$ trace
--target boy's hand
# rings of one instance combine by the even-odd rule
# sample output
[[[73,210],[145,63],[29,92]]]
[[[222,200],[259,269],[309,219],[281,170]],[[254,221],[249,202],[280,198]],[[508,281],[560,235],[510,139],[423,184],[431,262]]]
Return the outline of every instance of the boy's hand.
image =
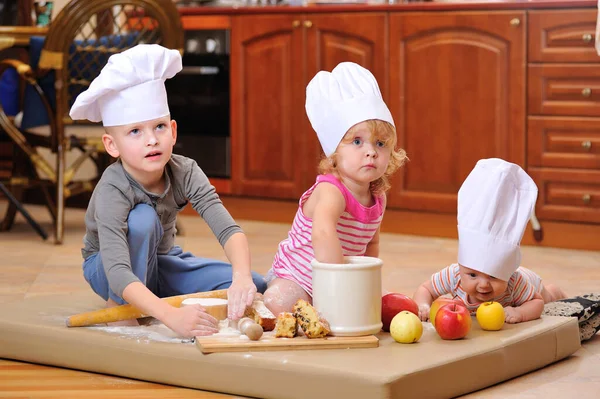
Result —
[[[200,305],[191,305],[178,308],[173,308],[173,310],[169,312],[163,321],[165,325],[181,336],[188,338],[199,336],[211,335],[218,332],[218,320],[204,311],[206,310]]]
[[[421,321],[427,321],[429,318],[430,310],[430,306],[426,304],[420,304],[419,307],[419,317]]]
[[[519,309],[509,306],[504,308],[505,316],[505,322],[511,324],[519,323],[523,321],[523,316]]]
[[[251,306],[257,289],[250,275],[246,276],[235,276],[231,285],[227,290],[228,300],[228,318],[231,320],[237,320],[243,317],[246,307]]]

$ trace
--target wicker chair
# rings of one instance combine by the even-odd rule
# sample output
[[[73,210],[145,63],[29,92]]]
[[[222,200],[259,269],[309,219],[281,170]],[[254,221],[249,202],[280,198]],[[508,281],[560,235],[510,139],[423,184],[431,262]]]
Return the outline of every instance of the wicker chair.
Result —
[[[26,82],[22,123],[14,123],[18,118],[8,117],[0,105],[0,126],[12,139],[28,165],[21,165],[17,171],[28,171],[22,176],[13,176],[9,184],[19,195],[25,188],[40,187],[44,190],[46,202],[55,223],[55,239],[58,244],[62,243],[64,232],[64,211],[66,199],[86,191],[91,191],[110,159],[104,152],[99,125],[74,123],[68,115],[70,108],[78,94],[85,90],[107,62],[110,55],[121,52],[140,43],[157,43],[166,47],[183,51],[184,35],[179,14],[172,0],[71,0],[53,21],[45,38],[38,38],[39,61],[35,52],[36,44],[33,37],[31,44],[32,51],[30,65],[17,60],[4,60],[0,62],[0,75],[8,68],[15,68],[22,80]],[[95,166],[93,176],[80,181],[74,178],[84,161]],[[9,209],[1,227],[10,227],[15,210]],[[45,158],[40,155],[40,150],[54,154],[55,160]],[[77,153],[69,164],[66,157],[68,153]],[[32,127],[46,125],[46,133]],[[95,128],[100,134],[89,134],[90,128]],[[48,188],[57,190],[55,196],[49,194]]]

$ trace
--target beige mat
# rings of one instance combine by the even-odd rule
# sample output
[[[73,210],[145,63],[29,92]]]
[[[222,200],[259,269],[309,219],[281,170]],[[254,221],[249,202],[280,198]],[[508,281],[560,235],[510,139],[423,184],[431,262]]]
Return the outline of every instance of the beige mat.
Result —
[[[140,327],[140,334],[123,334],[114,328],[67,328],[64,321],[68,315],[101,308],[104,303],[92,294],[40,297],[0,306],[0,357],[109,374],[156,382],[233,394],[270,398],[303,398],[307,397],[352,398],[449,397],[474,391],[542,367],[569,356],[580,347],[577,321],[573,318],[547,317],[531,322],[508,326],[497,332],[481,331],[475,321],[467,339],[456,341],[441,341],[429,323],[425,323],[424,334],[419,343],[408,345],[394,343],[389,334],[379,333],[380,344],[379,348],[237,353],[216,353],[204,355],[193,343],[183,343],[175,338],[157,339],[156,331]]]

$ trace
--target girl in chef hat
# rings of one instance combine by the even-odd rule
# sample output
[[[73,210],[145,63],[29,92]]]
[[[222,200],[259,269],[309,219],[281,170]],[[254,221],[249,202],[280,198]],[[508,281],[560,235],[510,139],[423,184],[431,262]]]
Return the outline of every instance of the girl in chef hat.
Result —
[[[555,285],[543,283],[541,278],[532,271],[520,266],[520,244],[525,228],[534,208],[538,192],[535,182],[517,165],[496,158],[480,160],[464,182],[458,193],[458,233],[459,237],[458,262],[433,275],[417,289],[413,299],[418,303],[421,320],[428,320],[431,302],[443,294],[449,294],[463,302],[470,312],[475,312],[481,303],[491,301],[499,302],[504,308],[506,323],[517,323],[536,319],[541,316],[545,303],[552,302],[566,297],[565,293]]]
[[[298,298],[311,302],[312,292],[311,259],[326,263],[344,263],[344,256],[366,256],[379,257],[379,230],[386,204],[386,191],[390,188],[389,177],[402,165],[406,158],[405,151],[396,148],[397,140],[393,118],[381,95],[376,79],[368,70],[354,63],[344,62],[335,67],[331,72],[321,71],[308,84],[306,92],[306,111],[313,128],[316,132],[325,156],[320,163],[316,182],[300,198],[299,207],[288,235],[280,244],[267,278],[270,282],[264,296],[265,305],[275,314],[291,310]]]

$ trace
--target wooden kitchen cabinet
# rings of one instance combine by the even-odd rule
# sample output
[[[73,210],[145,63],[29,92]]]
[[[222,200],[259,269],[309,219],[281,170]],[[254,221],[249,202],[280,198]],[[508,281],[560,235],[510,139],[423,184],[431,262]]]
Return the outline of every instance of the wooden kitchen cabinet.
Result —
[[[596,118],[585,118],[562,116],[529,116],[528,121],[528,167],[583,169],[593,169],[600,170],[600,121]]]
[[[389,198],[389,207],[411,210],[455,213],[457,193],[463,181],[479,159],[497,157],[525,166],[525,133],[526,13],[522,11],[500,11],[496,12],[410,13],[390,13],[390,74],[389,105],[396,120],[399,145],[405,149],[410,160],[394,177]]]
[[[555,63],[566,62],[588,62],[599,63],[600,59],[594,46],[595,40],[597,13],[596,9],[579,9],[577,10],[533,10],[528,13],[529,21],[529,31],[528,58],[529,62],[551,62]]]
[[[231,39],[232,157],[232,192],[239,195],[263,197],[297,199],[314,181],[320,153],[320,146],[307,118],[304,105],[306,85],[320,69],[330,70],[342,61],[356,62],[370,69],[381,84],[384,94],[386,86],[386,15],[382,13],[337,13],[333,14],[284,14],[257,16],[236,16],[232,18]]]
[[[600,95],[600,61],[595,48],[595,32],[597,13],[595,9],[579,10],[536,10],[530,12],[528,82],[528,172],[537,184],[539,191],[536,212],[543,228],[547,221],[594,224],[600,224]]]
[[[189,29],[216,25],[231,30],[231,149],[232,169],[227,192],[240,196],[296,200],[315,180],[321,148],[305,113],[305,87],[318,70],[330,70],[344,60],[359,63],[372,71],[396,122],[399,146],[406,150],[410,161],[393,177],[388,203],[387,231],[412,234],[455,236],[457,192],[478,159],[497,157],[519,164],[532,176],[539,190],[536,212],[544,234],[525,234],[524,243],[575,248],[598,249],[598,243],[588,238],[600,231],[600,94],[600,60],[595,51],[595,29],[598,12],[595,5],[543,7],[518,1],[513,9],[462,5],[448,10],[425,2],[422,9],[413,4],[358,9],[309,6],[303,8],[253,9],[210,17],[212,22],[189,20]]]
[[[536,211],[542,221],[542,228],[545,220],[581,222],[582,223],[600,223],[600,170],[586,170],[551,168],[537,168],[531,167],[528,171],[529,175],[535,180],[539,190]]]
[[[563,115],[586,116],[600,116],[600,64],[579,64],[559,64],[538,63],[528,65],[528,113],[538,115]]]
[[[338,64],[345,61],[350,61],[358,64],[370,70],[378,81],[383,98],[387,101],[387,79],[388,75],[387,50],[387,16],[383,13],[363,13],[349,14],[309,14],[305,17],[310,28],[306,29],[307,39],[305,54],[307,68],[306,85],[318,71],[323,70],[331,71]],[[305,125],[302,133],[307,145],[305,160],[305,176],[303,188],[307,188],[315,182],[319,161],[323,155],[319,141],[306,116],[303,103],[302,107]]]
[[[302,170],[299,165],[303,151],[303,145],[299,127],[303,125],[302,115],[303,109],[302,91],[304,78],[302,49],[304,41],[304,32],[297,24],[298,16],[290,13],[264,16],[236,16],[232,18],[231,43],[231,132],[232,192],[239,195],[284,198],[295,196],[302,184]]]

